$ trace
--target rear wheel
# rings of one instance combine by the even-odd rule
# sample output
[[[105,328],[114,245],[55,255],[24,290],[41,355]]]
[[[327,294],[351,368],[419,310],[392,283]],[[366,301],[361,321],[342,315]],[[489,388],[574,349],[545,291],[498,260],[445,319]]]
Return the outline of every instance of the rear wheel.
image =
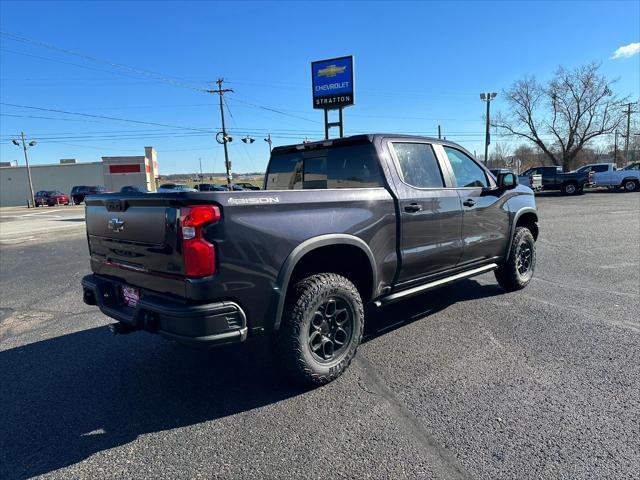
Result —
[[[332,381],[342,374],[352,361],[362,337],[364,324],[363,305],[359,294],[353,283],[343,276],[331,273],[323,273],[310,276],[296,284],[288,295],[286,306],[277,340],[277,345],[285,367],[297,381],[314,385],[321,385]]]
[[[536,258],[535,241],[530,230],[525,227],[517,227],[514,236],[512,245],[509,256],[506,260],[495,272],[495,276],[499,284],[507,291],[513,291],[525,288],[531,282],[535,268]]]
[[[623,183],[623,187],[626,192],[631,192],[636,191],[639,187],[638,182],[635,180],[625,180]]]

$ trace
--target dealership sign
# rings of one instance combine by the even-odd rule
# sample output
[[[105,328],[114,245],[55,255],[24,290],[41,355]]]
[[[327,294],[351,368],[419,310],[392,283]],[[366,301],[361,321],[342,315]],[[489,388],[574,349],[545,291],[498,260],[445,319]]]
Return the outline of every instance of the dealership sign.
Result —
[[[338,58],[313,62],[312,65],[313,108],[318,109],[337,109],[354,104],[353,61],[353,56],[347,56]]]

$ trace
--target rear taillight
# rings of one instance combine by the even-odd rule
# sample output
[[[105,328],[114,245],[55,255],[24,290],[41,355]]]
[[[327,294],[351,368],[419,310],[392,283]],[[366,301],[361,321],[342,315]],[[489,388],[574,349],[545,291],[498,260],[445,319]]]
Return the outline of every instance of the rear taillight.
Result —
[[[204,228],[208,225],[218,222],[221,217],[218,206],[204,205],[181,207],[181,229],[183,260],[185,275],[192,277],[201,277],[213,275],[216,270],[215,247],[204,238]]]

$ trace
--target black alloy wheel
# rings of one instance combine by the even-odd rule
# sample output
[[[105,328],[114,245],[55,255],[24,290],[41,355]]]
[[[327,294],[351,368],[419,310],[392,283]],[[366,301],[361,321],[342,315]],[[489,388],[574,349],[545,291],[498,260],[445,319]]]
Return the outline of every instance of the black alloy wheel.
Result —
[[[349,345],[353,331],[353,314],[349,305],[342,299],[338,297],[328,297],[318,308],[315,312],[308,329],[308,344],[311,352],[315,359],[320,362],[330,362],[344,353]]]

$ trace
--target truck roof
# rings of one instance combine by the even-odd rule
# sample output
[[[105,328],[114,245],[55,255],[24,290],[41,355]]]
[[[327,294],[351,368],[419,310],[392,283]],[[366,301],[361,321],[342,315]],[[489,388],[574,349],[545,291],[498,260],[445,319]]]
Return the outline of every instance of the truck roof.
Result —
[[[451,146],[468,151],[454,142],[432,137],[391,133],[372,133],[368,134],[363,134],[312,142],[273,147],[272,154],[277,154],[292,153],[296,151],[307,150],[312,150],[318,148],[345,145],[356,145],[360,144],[373,143],[378,139],[383,137],[387,138],[391,137],[412,140],[426,141],[433,143]]]

